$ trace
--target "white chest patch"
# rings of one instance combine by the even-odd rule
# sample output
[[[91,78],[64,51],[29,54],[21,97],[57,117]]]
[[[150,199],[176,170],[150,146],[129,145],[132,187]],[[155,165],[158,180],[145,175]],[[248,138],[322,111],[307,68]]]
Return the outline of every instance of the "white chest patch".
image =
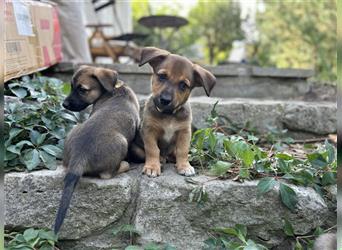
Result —
[[[172,124],[167,125],[164,129],[163,141],[164,139],[166,142],[170,142],[173,137],[176,134],[174,133],[178,130],[178,126],[177,128],[176,124],[170,123]]]

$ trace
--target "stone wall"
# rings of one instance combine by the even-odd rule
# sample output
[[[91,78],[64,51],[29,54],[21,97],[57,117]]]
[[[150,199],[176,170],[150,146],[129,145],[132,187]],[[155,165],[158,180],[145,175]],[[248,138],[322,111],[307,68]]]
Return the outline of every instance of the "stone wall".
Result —
[[[201,175],[193,178],[198,181],[205,182],[205,188],[209,196],[209,201],[202,206],[188,201],[189,195],[196,185],[186,182],[185,177],[177,175],[172,165],[167,165],[159,178],[150,178],[141,175],[141,165],[135,165],[136,169],[109,180],[82,178],[74,194],[70,209],[68,213],[61,231],[60,242],[62,250],[102,249],[123,248],[123,240],[113,237],[112,230],[120,225],[127,224],[133,225],[142,235],[136,239],[142,245],[152,242],[163,244],[169,243],[179,249],[201,249],[204,240],[209,237],[208,230],[212,227],[230,227],[238,223],[247,225],[251,238],[270,247],[275,247],[285,241],[286,237],[282,229],[283,219],[287,218],[292,222],[296,234],[306,234],[317,227],[336,222],[336,218],[329,222],[336,207],[329,207],[330,203],[322,199],[312,188],[298,187],[291,185],[298,195],[298,205],[293,213],[281,204],[277,186],[268,193],[259,197],[256,190],[257,181],[248,181],[240,183],[229,180],[213,180],[206,182],[211,178]],[[6,209],[6,229],[33,227],[52,227],[53,222],[61,195],[63,174],[63,169],[59,168],[55,171],[46,170],[29,173],[9,173],[5,175]],[[336,204],[335,196],[333,196],[331,204]]]

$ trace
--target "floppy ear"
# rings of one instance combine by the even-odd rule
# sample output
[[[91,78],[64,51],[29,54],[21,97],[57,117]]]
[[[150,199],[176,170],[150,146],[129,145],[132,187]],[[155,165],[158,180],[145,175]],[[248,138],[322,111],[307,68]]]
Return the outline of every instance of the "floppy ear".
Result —
[[[104,88],[106,91],[111,92],[114,90],[114,87],[117,81],[117,77],[118,73],[116,71],[108,69],[102,68],[95,68],[93,75],[95,75],[94,76]]]
[[[215,85],[216,83],[216,79],[214,75],[210,72],[198,65],[194,64],[193,66],[194,72],[194,79],[195,87],[200,87],[201,85],[204,89],[208,97],[210,95],[211,91]]]
[[[147,63],[149,63],[153,68],[153,69],[163,61],[170,53],[168,51],[153,47],[146,47],[141,50],[141,56],[139,64],[139,66],[141,66]]]

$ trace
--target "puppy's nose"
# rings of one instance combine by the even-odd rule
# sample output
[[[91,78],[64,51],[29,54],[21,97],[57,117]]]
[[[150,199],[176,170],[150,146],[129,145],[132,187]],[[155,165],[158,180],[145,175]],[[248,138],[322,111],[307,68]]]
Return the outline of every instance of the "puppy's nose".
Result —
[[[161,105],[166,106],[170,104],[172,100],[172,96],[169,94],[162,94],[160,97],[160,101]]]
[[[64,100],[63,104],[62,105],[63,107],[67,109],[68,108],[70,103],[69,102],[68,100]]]

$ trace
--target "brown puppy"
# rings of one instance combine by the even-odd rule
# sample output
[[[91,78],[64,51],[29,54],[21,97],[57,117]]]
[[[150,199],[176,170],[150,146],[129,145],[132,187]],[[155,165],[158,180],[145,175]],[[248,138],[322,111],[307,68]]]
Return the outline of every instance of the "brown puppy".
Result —
[[[98,175],[102,178],[110,178],[118,172],[123,171],[122,167],[128,168],[128,164],[123,161],[127,155],[128,147],[134,138],[139,125],[139,106],[138,101],[134,93],[127,85],[120,81],[117,81],[117,72],[108,69],[82,66],[74,75],[72,79],[72,90],[69,96],[64,101],[63,106],[67,109],[74,111],[81,111],[93,103],[93,108],[90,117],[84,122],[78,125],[72,129],[65,140],[63,164],[66,170],[65,182],[62,197],[55,222],[54,231],[57,234],[62,224],[71,200],[72,194],[77,183],[82,175]]]
[[[141,57],[140,66],[149,63],[153,70],[152,83],[152,94],[145,104],[141,132],[142,139],[144,144],[145,154],[145,164],[142,172],[151,177],[155,177],[161,174],[160,156],[165,158],[171,155],[175,156],[176,162],[177,172],[182,175],[190,176],[195,174],[195,170],[190,164],[188,160],[188,155],[191,138],[191,129],[192,115],[190,105],[187,101],[191,92],[194,87],[203,87],[208,96],[216,83],[216,79],[213,74],[198,65],[194,64],[186,58],[154,47],[147,47],[141,50]]]

